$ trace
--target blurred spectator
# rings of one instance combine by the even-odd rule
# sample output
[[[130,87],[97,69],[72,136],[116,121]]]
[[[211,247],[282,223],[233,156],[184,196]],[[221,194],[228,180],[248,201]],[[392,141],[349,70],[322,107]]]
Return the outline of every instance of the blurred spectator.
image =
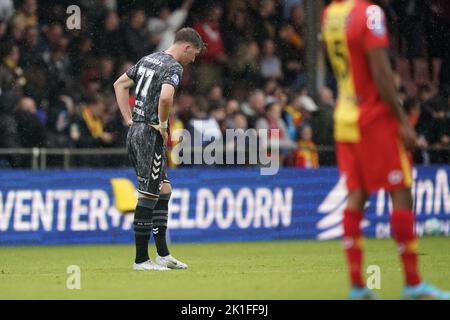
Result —
[[[312,98],[307,95],[303,94],[298,97],[298,98],[297,102],[300,108],[303,120],[302,122],[312,124],[313,120],[313,114],[318,111],[318,107],[317,105]]]
[[[150,18],[148,24],[148,31],[156,38],[154,41],[157,45],[155,51],[164,51],[172,44],[175,37],[175,32],[183,25],[186,20],[188,13],[191,7],[194,0],[184,0],[180,8],[176,9],[175,11],[171,12],[169,6],[163,6],[159,11],[159,16]]]
[[[241,46],[238,50],[235,56],[232,57],[234,62],[231,67],[232,78],[235,85],[238,85],[247,89],[253,89],[261,86],[260,68],[259,61],[259,49],[258,45],[256,41],[252,41]]]
[[[313,129],[314,141],[319,145],[327,145],[329,146],[334,145],[333,133],[334,121],[333,113],[334,111],[336,102],[335,102],[332,91],[328,87],[323,87],[318,90],[319,99],[315,124],[317,125]]]
[[[54,91],[52,92],[51,90],[56,88],[52,82],[50,85],[48,84],[49,80],[47,70],[44,65],[34,65],[27,68],[24,73],[27,79],[27,81],[23,91],[25,95],[27,95],[31,97],[40,104],[46,105],[49,98],[53,98],[55,93]],[[58,87],[57,92],[60,89],[64,89]]]
[[[35,26],[26,28],[25,33],[24,40],[20,47],[21,56],[20,57],[20,65],[25,68],[32,66],[42,65],[43,61],[42,53],[45,49],[45,46],[41,39],[38,28]]]
[[[280,29],[278,35],[278,46],[280,54],[280,57],[283,63],[284,84],[291,86],[293,90],[298,90],[306,85],[303,67],[304,60],[303,58],[304,42],[300,34],[297,33],[292,25],[288,24],[284,24]]]
[[[38,22],[38,18],[37,11],[38,7],[37,0],[22,0],[22,4],[21,5],[18,9],[16,13],[16,18],[24,21],[25,27],[33,27],[37,26]]]
[[[414,77],[414,66],[413,59],[420,58],[423,54],[423,44],[421,35],[424,15],[422,14],[426,9],[427,4],[423,1],[411,0],[400,0],[392,2],[392,6],[397,16],[397,23],[399,38],[398,37],[400,51],[410,62],[411,77]]]
[[[276,13],[276,3],[272,0],[259,0],[259,6],[256,10],[250,6],[250,12],[252,15],[252,24],[254,27],[254,36],[256,41],[261,45],[265,39],[275,39],[278,26],[278,21]]]
[[[124,35],[125,47],[126,51],[125,52],[127,58],[135,63],[144,56],[150,54],[156,46],[150,43],[150,36],[145,26],[146,19],[145,12],[142,10],[136,9],[131,12],[129,20],[126,24],[123,31]]]
[[[47,73],[48,77],[51,81],[48,83],[49,87],[48,86],[49,95],[55,95],[63,88],[68,87],[71,81],[70,73],[71,69],[71,62],[67,54],[68,39],[62,36],[54,45],[51,49],[43,54],[43,60],[47,69]]]
[[[295,151],[288,157],[286,165],[291,166],[305,168],[319,168],[319,159],[316,145],[313,141],[313,131],[310,125],[306,124],[301,126],[300,131],[300,138],[297,143],[299,149]]]
[[[0,20],[3,21],[8,21],[14,14],[15,9],[13,0],[2,0],[0,3]]]
[[[234,113],[232,118],[233,120],[233,128],[236,129],[241,129],[245,131],[248,129],[248,124],[247,119],[243,113],[238,111]]]
[[[223,96],[223,90],[221,86],[217,85],[213,85],[210,89],[208,95],[207,100],[208,98],[208,103],[211,109],[214,109],[221,106],[224,106],[225,102],[225,100]]]
[[[225,106],[225,112],[227,116],[232,116],[241,109],[239,107],[239,103],[237,100],[233,99],[229,100],[228,100]]]
[[[21,148],[26,148],[43,147],[45,142],[45,129],[38,116],[36,102],[30,97],[23,97],[18,102],[14,111],[14,119],[16,123],[18,136],[18,142]],[[18,157],[18,162],[14,165],[21,167],[30,165],[31,157],[29,156]]]
[[[4,105],[5,109],[12,109],[15,104],[23,94],[23,89],[27,82],[22,69],[19,66],[20,52],[18,46],[11,42],[5,42],[1,44],[0,51],[1,62],[0,69],[0,86],[2,102]]]
[[[102,85],[100,80],[100,70],[96,67],[90,67],[92,68],[85,69],[81,77],[81,81],[83,93],[83,98],[84,100],[88,99],[88,100],[99,94],[100,94],[101,85]]]
[[[105,99],[105,104],[109,106],[106,110],[104,120],[104,130],[105,134],[110,135],[110,138],[102,137],[103,147],[114,148],[126,148],[126,138],[128,131],[128,127],[121,116],[120,110],[117,104],[114,102],[115,98],[112,94]],[[122,166],[127,163],[127,155],[116,155],[108,157],[108,165],[115,166]]]
[[[286,113],[290,120],[289,121],[290,123],[291,121],[294,126],[295,132],[291,134],[291,137],[295,140],[297,139],[298,135],[297,129],[301,124],[303,120],[303,118],[300,107],[300,103],[298,101],[298,97],[294,95],[286,105],[284,109],[285,113]]]
[[[304,34],[305,22],[305,17],[304,6],[300,4],[293,6],[291,9],[289,20],[290,23],[296,32],[297,34],[302,35]]]
[[[102,56],[99,61],[100,65],[99,76],[100,86],[100,90],[104,93],[112,92],[113,84],[115,80],[114,79],[114,59],[110,56]]]
[[[198,91],[203,93],[214,84],[222,85],[223,83],[222,79],[223,65],[228,62],[228,58],[225,52],[223,43],[222,34],[220,27],[220,22],[222,18],[223,10],[222,6],[218,3],[214,3],[211,7],[204,7],[205,12],[202,19],[194,24],[193,27],[201,36],[207,47],[204,53],[199,58],[200,64],[196,67],[197,75],[196,73],[197,89]]]
[[[99,55],[103,56],[105,55],[113,57],[117,60],[121,60],[125,58],[123,33],[120,29],[120,19],[116,11],[108,11],[103,19],[103,28],[96,30],[95,35],[95,49]]]
[[[215,118],[208,114],[208,105],[207,100],[199,96],[195,98],[195,102],[192,108],[192,118],[189,120],[187,128],[190,132],[193,140],[194,146],[200,146],[196,143],[199,143],[201,147],[208,144],[214,140],[222,140],[222,133],[219,124]],[[199,137],[199,142],[194,138]]]
[[[256,132],[248,130],[248,125],[246,116],[241,112],[237,111],[230,117],[230,121],[228,129],[235,129],[232,135],[236,138],[231,139],[228,135],[225,142],[225,146],[227,153],[233,152],[233,159],[232,163],[236,165],[244,165],[244,166],[257,164],[256,153],[258,149]],[[228,158],[226,160],[228,164],[231,159]]]
[[[219,126],[222,135],[226,134],[225,133],[226,127],[225,123],[226,117],[225,108],[221,105],[218,106],[210,108],[210,112],[209,110],[210,115],[214,118]]]
[[[290,104],[285,107],[285,109],[290,115],[295,126],[297,130],[297,137],[299,137],[299,132],[300,126],[304,124],[308,124],[314,127],[313,122],[313,114],[318,111],[318,106],[311,97],[307,96],[305,92],[298,92],[293,98]]]
[[[49,110],[47,124],[46,123],[47,131],[47,139],[46,143],[47,147],[54,148],[58,148],[73,147],[72,142],[70,138],[70,126],[71,122],[75,115],[76,110],[74,101],[70,96],[66,95],[61,95],[53,102]]]
[[[188,122],[191,117],[192,111],[194,109],[193,106],[195,106],[195,101],[194,97],[190,94],[186,92],[183,92],[177,97],[175,105],[177,106],[177,116],[183,123],[186,126]]]
[[[17,124],[15,120],[14,114],[9,108],[7,103],[5,105],[4,96],[0,94],[0,148],[20,148],[19,138],[19,134]],[[8,168],[14,166],[20,160],[17,155],[0,155],[0,168]]]
[[[426,84],[421,84],[423,85],[418,86],[418,90],[417,95],[418,98],[420,103],[423,105],[427,103],[434,97],[435,93],[430,86]]]
[[[23,40],[25,28],[26,28],[26,24],[24,20],[19,17],[15,16],[12,20],[10,25],[9,34],[10,39],[13,43],[18,44]]]
[[[0,19],[0,41],[8,41],[6,40],[7,32],[7,25],[5,21]]]
[[[191,163],[197,162],[196,159],[201,159],[202,163],[205,159],[202,156],[203,148],[213,142],[218,142],[222,143],[223,138],[219,123],[215,118],[208,113],[208,105],[207,100],[199,96],[195,98],[195,102],[192,108],[192,117],[189,121],[186,127],[190,134],[191,140]]]
[[[242,112],[247,116],[248,123],[250,128],[255,128],[257,120],[265,115],[266,98],[264,92],[258,89],[251,92],[248,98],[248,104],[243,104],[242,108]]]
[[[100,96],[93,96],[86,104],[81,106],[80,114],[74,117],[71,124],[70,131],[70,136],[76,147],[80,148],[103,147],[111,145],[114,139],[113,135],[109,132],[105,132],[106,111],[106,107],[104,98]]]
[[[63,28],[61,24],[57,22],[55,22],[50,24],[43,27],[43,31],[45,35],[45,40],[46,50],[50,50],[55,47],[57,47],[60,40],[63,36],[64,33]]]
[[[268,130],[269,140],[273,142],[278,143],[281,157],[280,162],[282,163],[285,155],[290,151],[296,149],[296,144],[289,136],[286,126],[281,117],[282,113],[282,109],[280,103],[275,102],[268,104],[265,108],[266,112],[265,116],[257,120],[255,128],[258,130]]]
[[[284,19],[288,19],[291,14],[292,8],[299,5],[302,5],[304,1],[302,0],[281,0],[281,1],[283,8],[283,17]]]
[[[419,162],[421,163],[428,164],[430,161],[429,153],[424,149],[428,147],[428,143],[423,133],[419,131],[418,124],[421,114],[421,105],[420,100],[413,98],[407,98],[403,104],[406,114],[408,115],[408,119],[411,125],[416,129],[417,133],[417,145],[418,149],[413,152],[414,161],[415,163]]]
[[[87,68],[88,69],[96,68],[96,60],[92,51],[93,47],[93,39],[83,34],[82,34],[72,40],[70,51],[71,70],[73,75],[78,75],[85,72]],[[59,47],[62,37],[54,43],[53,47]]]
[[[279,86],[276,80],[272,79],[268,79],[265,83],[263,88],[265,96],[266,96],[266,104],[276,101],[281,103],[283,101],[279,101],[279,97],[277,95],[279,91]]]
[[[450,92],[445,94],[445,96],[440,97],[432,102],[430,106],[431,110],[431,121],[424,135],[430,146],[437,150],[430,151],[431,162],[436,163],[449,163],[450,161],[449,154],[450,156],[450,118],[449,116]]]
[[[263,78],[268,78],[279,79],[283,77],[282,70],[282,66],[281,61],[279,57],[275,55],[275,46],[273,40],[268,39],[263,42],[263,55],[260,64],[261,74]]]
[[[226,32],[224,32],[223,37],[224,44],[226,49],[229,54],[233,54],[243,45],[253,40],[253,27],[250,22],[247,12],[241,9],[234,11],[230,18],[229,18],[225,28]]]
[[[450,2],[446,0],[427,0],[426,10],[421,14],[425,16],[423,20],[425,24],[424,28],[427,44],[428,60],[435,63],[437,59],[442,62],[439,73],[439,89],[442,90],[448,85],[450,85]],[[432,63],[432,67],[436,67],[437,64]],[[411,28],[415,28],[414,26],[410,26]]]
[[[292,115],[289,111],[291,107],[291,100],[289,92],[285,89],[281,87],[277,87],[277,88],[274,94],[274,100],[281,104],[282,110],[282,118],[287,128],[289,136],[293,141],[296,141],[298,137],[297,126],[294,119]]]

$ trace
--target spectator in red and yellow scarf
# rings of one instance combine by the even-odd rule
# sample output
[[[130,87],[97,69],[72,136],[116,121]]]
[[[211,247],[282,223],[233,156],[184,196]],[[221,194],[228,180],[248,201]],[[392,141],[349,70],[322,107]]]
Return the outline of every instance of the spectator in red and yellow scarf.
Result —
[[[316,145],[312,139],[312,130],[311,126],[305,124],[301,128],[300,134],[300,138],[297,143],[298,144],[298,148],[295,159],[295,166],[305,168],[319,168],[318,154]]]

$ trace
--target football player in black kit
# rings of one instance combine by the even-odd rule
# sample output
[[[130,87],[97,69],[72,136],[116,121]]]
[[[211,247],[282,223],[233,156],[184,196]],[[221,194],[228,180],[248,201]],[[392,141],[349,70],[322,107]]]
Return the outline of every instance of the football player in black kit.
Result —
[[[174,258],[169,252],[166,241],[166,235],[168,215],[168,205],[171,192],[171,186],[166,173],[167,160],[166,149],[168,121],[170,110],[172,106],[175,92],[180,83],[183,71],[183,66],[193,62],[204,48],[204,43],[199,34],[193,28],[183,28],[176,32],[174,42],[166,51],[153,53],[144,57],[135,65],[117,79],[114,86],[117,101],[124,119],[129,126],[127,138],[127,147],[129,158],[137,174],[139,196],[134,218],[134,229],[136,249],[136,254],[133,270],[157,270],[186,269],[187,265]],[[152,230],[157,250],[157,255],[154,263],[148,256],[148,243]],[[136,102],[132,113],[129,105],[129,89],[135,85]]]

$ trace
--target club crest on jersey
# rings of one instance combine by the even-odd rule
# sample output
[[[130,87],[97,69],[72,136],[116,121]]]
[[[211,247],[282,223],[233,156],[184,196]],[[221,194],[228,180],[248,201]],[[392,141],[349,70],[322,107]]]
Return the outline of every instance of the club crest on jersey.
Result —
[[[175,74],[171,76],[171,79],[174,84],[177,85],[179,84],[179,78],[177,74]]]
[[[380,37],[385,35],[386,33],[386,28],[384,22],[384,15],[382,10],[379,6],[375,5],[370,5],[372,6],[367,7],[366,11],[367,21],[367,27],[375,36],[379,36]]]
[[[401,183],[403,179],[403,173],[399,170],[393,170],[389,172],[388,176],[388,180],[391,185],[393,185]]]

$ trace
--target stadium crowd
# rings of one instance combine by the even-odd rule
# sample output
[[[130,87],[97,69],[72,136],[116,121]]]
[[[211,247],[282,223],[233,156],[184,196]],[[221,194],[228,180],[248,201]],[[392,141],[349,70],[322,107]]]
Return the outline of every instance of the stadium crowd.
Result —
[[[0,4],[0,148],[111,148],[124,147],[127,128],[123,123],[113,93],[113,82],[144,55],[165,49],[171,44],[176,30],[183,26],[192,26],[201,34],[208,48],[193,65],[185,68],[181,88],[178,92],[171,121],[171,129],[183,128],[202,131],[204,137],[223,137],[226,128],[280,129],[279,138],[283,165],[299,167],[316,167],[334,163],[334,152],[318,152],[317,146],[333,146],[333,110],[335,106],[336,86],[328,65],[325,83],[314,96],[306,88],[305,47],[305,9],[303,0],[155,1],[77,1],[81,11],[81,29],[69,29],[66,24],[69,15],[65,10],[75,1],[39,2],[35,0],[3,0]],[[419,148],[415,155],[416,161],[422,163],[449,162],[450,129],[450,7],[447,0],[397,0],[388,6],[388,25],[391,37],[391,58],[396,75],[399,95],[420,137]],[[29,159],[22,157],[1,156],[0,167],[22,167],[30,165]],[[114,161],[107,157],[95,159],[95,165],[108,166],[127,165],[125,158]],[[80,159],[76,164],[85,165]]]

